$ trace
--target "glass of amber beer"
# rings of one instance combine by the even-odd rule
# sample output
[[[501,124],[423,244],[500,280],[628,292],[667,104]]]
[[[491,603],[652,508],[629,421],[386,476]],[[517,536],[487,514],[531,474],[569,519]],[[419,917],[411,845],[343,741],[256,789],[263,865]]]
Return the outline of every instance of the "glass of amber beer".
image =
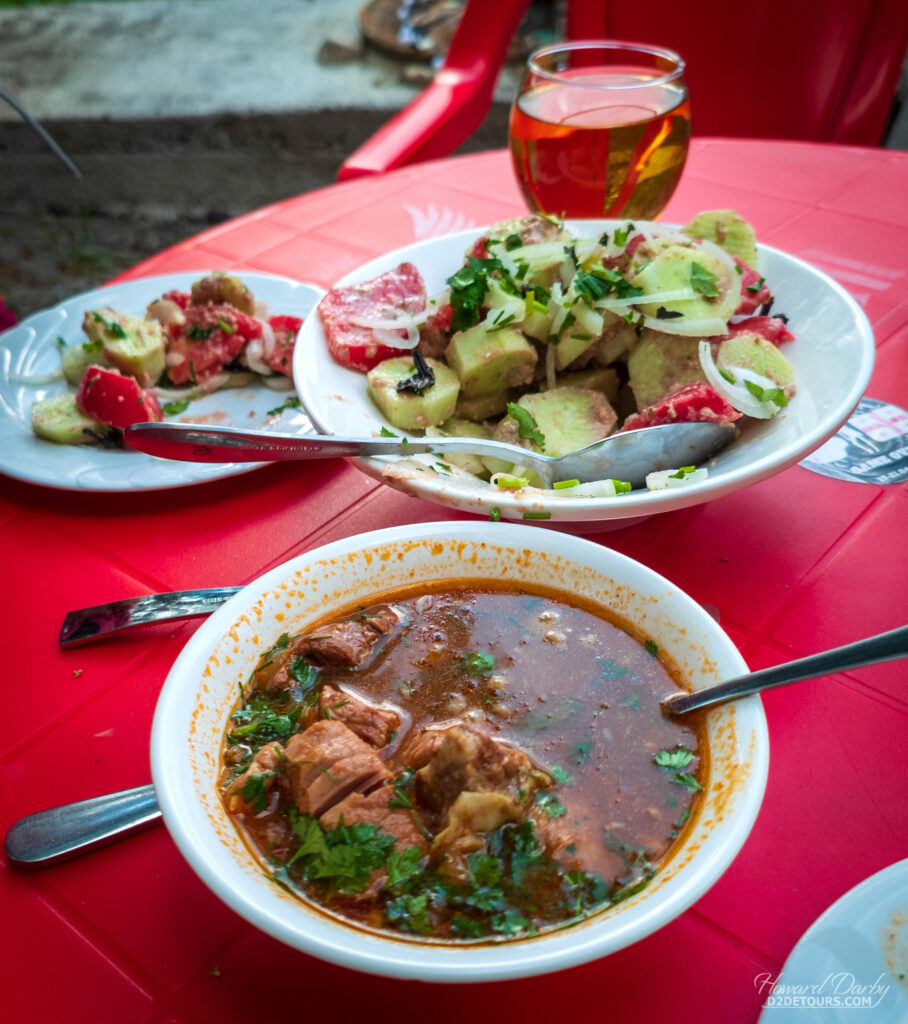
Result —
[[[521,190],[531,209],[560,217],[654,219],[664,208],[675,190],[686,160],[690,135],[690,109],[682,58],[669,50],[626,42],[580,41],[554,44],[535,51],[528,59],[527,71],[511,110],[509,136],[512,160]]]

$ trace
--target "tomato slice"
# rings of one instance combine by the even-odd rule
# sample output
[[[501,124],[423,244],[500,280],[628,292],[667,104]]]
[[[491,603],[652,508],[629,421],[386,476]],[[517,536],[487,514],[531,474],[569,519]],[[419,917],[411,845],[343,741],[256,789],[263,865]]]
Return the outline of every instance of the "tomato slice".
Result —
[[[134,423],[159,421],[163,419],[162,410],[157,399],[151,392],[143,390],[134,378],[121,374],[118,370],[99,366],[89,366],[83,376],[76,394],[76,404],[83,413],[108,426],[122,429]]]
[[[402,263],[398,267],[371,280],[347,287],[331,289],[318,305],[318,312],[322,321],[330,354],[338,363],[353,369],[368,371],[381,361],[404,354],[411,349],[404,346],[397,348],[376,339],[372,328],[353,323],[353,319],[368,321],[380,320],[393,321],[402,314],[416,314],[424,312],[426,305],[426,288],[420,271],[411,263]],[[405,338],[405,331],[394,332]]]
[[[166,362],[169,379],[174,384],[197,383],[219,372],[239,356],[249,341],[262,335],[261,322],[229,305],[189,306],[184,312],[185,324],[169,324]]]
[[[270,368],[276,372],[291,376],[292,372],[292,356],[297,336],[304,322],[301,318],[285,315],[277,315],[269,318],[268,323],[274,335],[274,347],[272,351],[264,356],[263,360]]]
[[[645,409],[628,417],[620,431],[631,430],[670,423],[706,421],[728,424],[741,417],[741,413],[732,407],[709,383],[693,382],[680,387]]]

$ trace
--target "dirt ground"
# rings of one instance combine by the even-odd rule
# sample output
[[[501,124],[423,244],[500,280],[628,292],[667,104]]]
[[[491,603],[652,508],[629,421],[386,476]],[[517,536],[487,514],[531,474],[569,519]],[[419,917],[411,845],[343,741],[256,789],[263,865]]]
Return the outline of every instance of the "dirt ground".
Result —
[[[387,111],[354,110],[246,117],[228,116],[121,122],[97,121],[44,122],[44,126],[82,172],[77,181],[28,125],[0,121],[0,296],[20,319],[82,290],[98,286],[118,272],[213,225],[259,207],[330,184],[341,162],[389,116]],[[506,107],[496,106],[462,152],[499,147],[506,136]]]

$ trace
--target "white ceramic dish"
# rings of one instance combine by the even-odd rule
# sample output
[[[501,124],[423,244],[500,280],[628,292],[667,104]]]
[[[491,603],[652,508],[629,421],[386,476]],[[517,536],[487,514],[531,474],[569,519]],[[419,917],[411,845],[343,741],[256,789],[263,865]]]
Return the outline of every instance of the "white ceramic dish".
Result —
[[[796,463],[828,439],[847,419],[864,392],[873,367],[874,343],[871,327],[857,303],[836,282],[799,259],[772,248],[760,246],[760,268],[777,298],[773,309],[787,314],[797,340],[783,348],[796,370],[798,393],[789,406],[771,421],[749,422],[736,442],[717,457],[706,482],[655,492],[641,490],[613,498],[581,498],[527,491],[505,492],[456,469],[452,475],[439,475],[424,468],[432,457],[363,459],[356,462],[363,471],[405,492],[459,510],[487,515],[492,506],[499,507],[502,518],[518,519],[547,513],[552,521],[580,522],[626,520],[698,504],[754,484]],[[314,315],[305,324],[295,352],[293,372],[297,390],[316,428],[323,433],[367,437],[388,425],[367,396],[365,375],[340,366],[329,356],[320,319]],[[370,279],[407,260],[421,270],[430,296],[443,290],[446,279],[460,267],[464,253],[483,231],[475,229],[411,245],[372,261],[341,279],[339,286]],[[596,237],[616,222],[572,221],[567,224],[579,237]]]
[[[190,272],[131,280],[71,297],[54,308],[37,313],[0,335],[0,472],[33,483],[70,490],[111,492],[156,490],[213,480],[257,469],[264,463],[201,464],[157,459],[139,452],[88,446],[58,445],[35,437],[31,425],[31,407],[35,401],[65,391],[69,386],[62,380],[49,384],[23,383],[23,378],[47,376],[60,368],[56,338],[60,337],[70,345],[84,340],[81,324],[85,310],[105,305],[131,315],[143,316],[149,303],[169,289],[186,290],[207,271]],[[242,388],[223,390],[193,401],[188,411],[175,417],[250,428],[263,425],[269,411],[279,407],[288,395],[257,382]],[[269,274],[244,272],[240,275],[257,299],[268,301],[272,315],[283,314],[307,318],[324,292],[320,287]],[[299,409],[281,418],[280,430],[304,433],[312,429],[307,417]]]
[[[841,1024],[859,1019],[879,1024],[899,1024],[908,1019],[908,858],[879,871],[850,890],[825,911],[803,935],[787,959],[774,986],[766,979],[766,1004],[760,1019],[761,1024],[783,1024],[788,1021],[803,1024]]]
[[[435,981],[479,981],[540,974],[599,958],[641,939],[683,912],[716,881],[737,853],[752,827],[762,798],[768,766],[768,737],[761,703],[756,696],[709,712],[707,723],[710,763],[701,806],[672,856],[642,893],[577,925],[531,939],[478,946],[435,945],[358,930],[295,899],[264,875],[227,816],[217,794],[219,749],[229,713],[260,652],[281,635],[385,590],[421,579],[499,579],[555,587],[602,603],[636,624],[676,660],[688,685],[697,688],[746,670],[730,639],[698,604],[654,572],[614,551],[568,534],[512,524],[493,527],[483,522],[441,522],[406,526],[350,537],[297,557],[250,584],[211,616],[188,643],[165,681],[154,719],[151,746],[153,780],[164,820],[180,850],[204,882],[235,911],[272,936],[317,957],[376,974]]]

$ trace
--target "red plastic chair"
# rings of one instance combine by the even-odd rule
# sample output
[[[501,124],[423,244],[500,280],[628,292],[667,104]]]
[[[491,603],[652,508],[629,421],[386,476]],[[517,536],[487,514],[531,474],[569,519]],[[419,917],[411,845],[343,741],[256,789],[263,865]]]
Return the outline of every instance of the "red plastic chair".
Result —
[[[608,38],[646,42],[676,50],[686,61],[695,135],[799,139],[865,145],[879,145],[908,44],[908,3],[901,0],[767,0],[757,3],[712,5],[708,11],[672,0],[649,0],[645,3],[573,0],[568,5],[565,29],[566,38]],[[495,84],[511,40],[530,0],[469,0],[445,61],[426,90],[346,160],[337,177],[344,180],[450,154],[476,130],[490,107]]]

